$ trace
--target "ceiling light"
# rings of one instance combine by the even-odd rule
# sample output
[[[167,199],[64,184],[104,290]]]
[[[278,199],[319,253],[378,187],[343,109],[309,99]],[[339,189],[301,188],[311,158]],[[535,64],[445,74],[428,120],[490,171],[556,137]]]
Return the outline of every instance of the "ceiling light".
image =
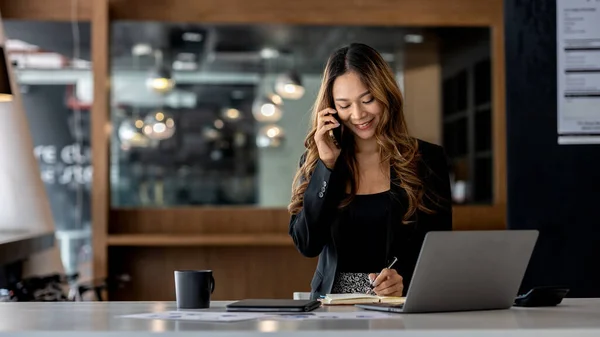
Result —
[[[226,108],[224,109],[223,109],[221,114],[224,119],[232,121],[237,120],[241,117],[241,114],[239,110],[234,108]]]
[[[270,94],[259,98],[254,101],[252,111],[254,116],[257,121],[262,122],[277,122],[281,117],[283,112],[282,109],[282,105],[283,101],[280,96],[274,94]]]
[[[406,43],[422,43],[424,39],[422,35],[418,34],[406,34],[404,38]]]
[[[279,51],[275,50],[277,49],[269,48],[263,48],[260,53],[261,57],[266,59],[275,58],[279,56]]]
[[[174,70],[183,71],[192,71],[197,70],[198,66],[197,61],[196,63],[197,58],[196,54],[188,52],[178,53],[175,60],[172,65]]]
[[[184,41],[191,42],[200,42],[203,40],[203,36],[201,33],[193,32],[185,32],[184,34],[183,32],[182,38]]]
[[[171,91],[175,85],[171,72],[165,66],[160,66],[153,70],[147,80],[147,85],[149,89],[155,92],[162,94],[166,93]]]
[[[194,108],[197,104],[197,97],[196,93],[192,92],[185,91],[179,90],[173,90],[165,96],[164,102],[164,106],[169,107],[174,109],[185,108]]]
[[[283,105],[283,100],[279,95],[273,94],[269,94],[268,96],[272,102],[276,104],[277,105]]]
[[[193,71],[197,70],[198,66],[197,63],[193,62],[187,62],[177,60],[173,62],[173,69],[179,71]]]
[[[170,92],[174,88],[175,84],[170,69],[166,67],[163,63],[163,56],[162,51],[158,50],[154,52],[155,60],[155,68],[151,72],[147,80],[147,85],[149,89],[155,92],[160,94],[164,94]]]
[[[118,137],[122,144],[125,148],[136,147],[148,147],[149,139],[144,135],[140,129],[144,126],[142,120],[124,119],[120,124],[117,131]]]
[[[140,43],[135,45],[132,48],[132,54],[135,56],[144,56],[152,54],[153,50],[150,44]]]
[[[273,148],[281,146],[285,135],[283,130],[280,126],[273,124],[262,127],[259,131],[256,141],[257,146],[263,148]]]
[[[291,72],[281,75],[277,78],[275,86],[275,91],[282,97],[288,99],[296,100],[301,98],[304,94],[305,90],[302,84],[299,74],[295,71],[291,71]]]
[[[168,116],[162,111],[158,111],[158,112],[150,114],[145,118],[144,122],[144,126],[142,129],[143,133],[149,138],[155,140],[162,140],[167,139],[173,136],[176,130],[174,121],[172,117]]]

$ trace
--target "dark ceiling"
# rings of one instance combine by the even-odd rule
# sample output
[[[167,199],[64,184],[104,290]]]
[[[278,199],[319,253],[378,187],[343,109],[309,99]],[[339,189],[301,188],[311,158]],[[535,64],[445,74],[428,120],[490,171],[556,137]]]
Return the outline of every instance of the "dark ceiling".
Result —
[[[445,49],[464,44],[466,40],[479,38],[488,33],[488,29],[463,27],[431,28],[424,29],[384,26],[373,27],[359,26],[321,26],[287,25],[216,25],[182,24],[160,22],[118,21],[112,23],[110,44],[111,52],[111,66],[115,69],[149,68],[155,63],[153,57],[133,58],[131,49],[137,44],[144,43],[163,51],[165,62],[170,65],[182,51],[196,55],[200,70],[219,72],[242,72],[246,73],[279,72],[295,67],[302,73],[321,73],[329,54],[336,49],[351,42],[363,42],[390,56],[389,61],[393,66],[393,54],[404,47],[404,35],[414,33],[432,32],[440,38]],[[68,57],[73,56],[73,26],[67,22],[50,22],[5,20],[4,24],[7,37],[22,40]],[[90,60],[90,23],[80,21],[77,25],[80,38],[80,54],[82,59]],[[278,58],[267,60],[260,57],[260,51],[266,47],[278,50],[282,54]],[[197,32],[203,37],[200,43],[187,43],[180,37],[186,32]]]
[[[267,73],[280,73],[295,67],[301,74],[320,74],[330,53],[341,46],[354,42],[363,42],[379,50],[393,67],[395,53],[404,49],[406,34],[433,33],[442,41],[442,49],[446,50],[465,45],[471,40],[489,36],[489,30],[482,28],[430,28],[426,29],[383,26],[376,27],[354,26],[249,25],[197,25],[156,22],[137,22],[119,21],[112,24],[110,41],[111,67],[116,70],[138,69],[148,71],[155,62],[153,56],[137,57],[132,56],[132,48],[136,45],[142,43],[163,51],[165,64],[170,65],[183,53],[194,54],[197,58],[198,71],[207,72],[246,73],[258,74]],[[66,22],[49,22],[4,20],[4,27],[7,38],[18,39],[38,46],[43,49],[61,54],[69,58],[73,56],[74,37],[73,24]],[[233,91],[242,94],[244,102],[253,97],[254,87],[232,88],[226,85],[212,86],[200,85],[185,87],[179,89],[195,92],[198,96],[217,104],[228,104]],[[80,58],[90,61],[90,23],[77,23],[80,39]],[[265,60],[260,53],[265,47],[280,51],[280,57]],[[201,41],[191,42],[181,38],[187,31],[201,36]]]
[[[131,51],[135,44],[146,43],[165,52],[165,59],[174,60],[178,53],[189,51],[197,53],[200,57],[203,70],[233,72],[279,72],[293,67],[304,73],[320,73],[329,54],[336,49],[351,42],[364,42],[384,53],[393,53],[402,48],[407,30],[399,27],[321,26],[275,25],[214,25],[208,26],[175,24],[152,22],[117,22],[112,25],[111,53],[113,65],[119,67],[133,67]],[[180,38],[183,33],[192,31],[203,35],[203,41],[195,45],[183,43]],[[260,51],[264,48],[273,48],[282,53],[280,57],[266,61],[260,57]]]
[[[399,27],[326,26],[270,25],[195,25],[158,22],[139,22],[117,21],[111,25],[111,65],[115,68],[149,67],[155,61],[150,57],[133,59],[131,51],[136,44],[145,43],[162,50],[166,61],[174,61],[180,52],[196,53],[201,65],[200,69],[210,71],[247,72],[280,71],[294,66],[303,73],[320,73],[328,56],[333,50],[351,42],[364,42],[384,53],[393,53],[401,49],[404,43],[404,34],[416,30]],[[73,26],[67,22],[50,22],[5,20],[4,24],[7,37],[22,40],[39,46],[43,49],[56,52],[69,57],[73,56]],[[90,23],[81,22],[77,25],[80,37],[80,54],[82,59],[90,60]],[[180,38],[185,31],[200,32],[203,36],[203,42],[196,44],[185,44]],[[260,56],[260,51],[265,47],[273,48],[281,52],[281,57],[266,62]]]

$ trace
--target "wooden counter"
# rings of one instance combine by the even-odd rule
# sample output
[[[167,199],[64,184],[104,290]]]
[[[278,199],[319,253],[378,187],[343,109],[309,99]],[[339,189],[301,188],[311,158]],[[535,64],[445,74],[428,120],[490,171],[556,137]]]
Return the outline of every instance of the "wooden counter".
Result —
[[[310,291],[310,282],[318,259],[304,258],[296,249],[288,233],[289,214],[283,209],[268,209],[244,207],[212,208],[181,207],[170,209],[127,209],[111,210],[109,230],[107,237],[109,275],[128,274],[132,280],[124,288],[111,291],[109,295],[110,300],[174,300],[174,271],[180,269],[213,269],[216,283],[213,299],[272,298],[291,298],[294,291]]]
[[[23,263],[33,255],[49,249],[54,245],[55,239],[55,233],[52,231],[48,231],[21,229],[0,229],[0,288],[6,287],[10,283],[20,279],[23,275]]]
[[[247,298],[291,298],[294,291],[310,292],[310,282],[318,260],[303,257],[296,249],[288,233],[289,215],[285,209],[275,209],[240,207],[205,208],[181,207],[169,209],[114,209],[110,211],[110,224],[106,241],[108,256],[108,272],[113,275],[128,274],[132,281],[120,289],[113,289],[109,294],[110,300],[174,300],[174,271],[180,269],[212,269],[216,280],[214,300],[233,300]],[[504,229],[504,210],[489,206],[470,208],[457,208],[454,214],[455,230],[484,229]]]
[[[18,229],[0,229],[0,266],[1,266],[24,260],[28,258],[32,255],[50,248],[54,245],[55,239],[54,232],[50,231],[41,231]]]

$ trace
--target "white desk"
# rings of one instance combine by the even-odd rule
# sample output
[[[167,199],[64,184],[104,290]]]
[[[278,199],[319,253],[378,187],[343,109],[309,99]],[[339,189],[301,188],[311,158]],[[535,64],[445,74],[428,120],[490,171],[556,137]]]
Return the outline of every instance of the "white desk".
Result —
[[[298,336],[338,336],[342,337],[361,336],[442,336],[446,337],[471,336],[558,336],[563,337],[600,336],[600,299],[566,299],[559,307],[530,309],[518,308],[498,311],[424,314],[398,314],[396,319],[341,321],[285,321],[265,320],[230,323],[201,323],[121,318],[116,316],[127,314],[175,310],[174,302],[118,302],[0,303],[0,333],[17,332],[30,336],[80,336],[99,335],[122,336],[154,336],[158,333],[169,336],[177,335],[204,336],[238,336],[243,337],[271,335]],[[354,307],[329,307],[321,310],[355,310]],[[213,310],[223,310],[224,302],[213,302]]]

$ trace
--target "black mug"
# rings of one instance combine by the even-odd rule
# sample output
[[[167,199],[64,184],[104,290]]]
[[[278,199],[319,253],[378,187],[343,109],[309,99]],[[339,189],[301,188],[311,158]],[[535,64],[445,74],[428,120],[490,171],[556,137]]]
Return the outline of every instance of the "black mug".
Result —
[[[215,285],[215,281],[211,270],[182,270],[174,272],[177,307],[181,309],[195,309],[210,308],[210,296],[214,291]]]

